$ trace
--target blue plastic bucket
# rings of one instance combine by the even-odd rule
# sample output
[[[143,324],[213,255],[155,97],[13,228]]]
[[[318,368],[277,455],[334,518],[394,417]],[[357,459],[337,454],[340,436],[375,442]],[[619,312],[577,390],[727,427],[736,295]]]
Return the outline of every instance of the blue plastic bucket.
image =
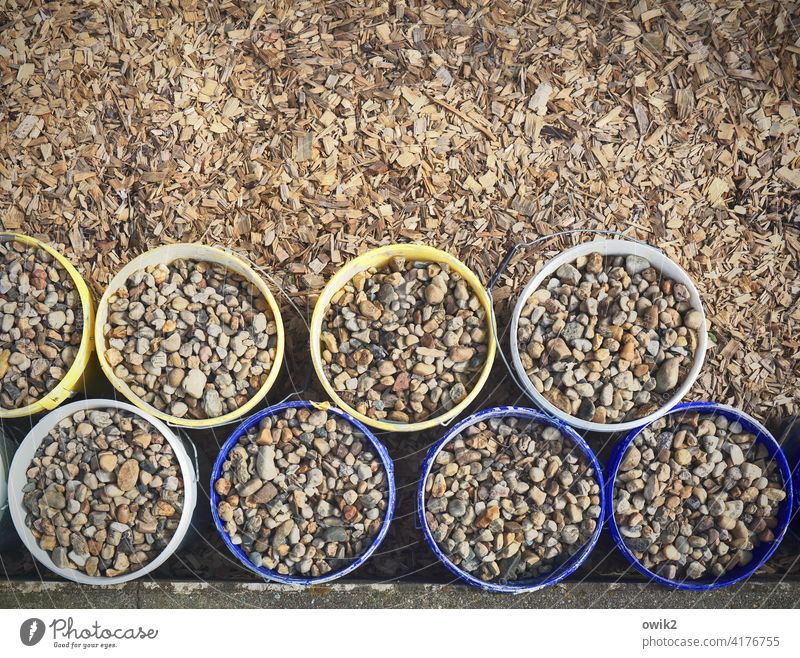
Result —
[[[307,586],[325,583],[342,577],[355,570],[368,559],[380,545],[388,531],[394,513],[396,494],[393,463],[385,447],[362,423],[344,412],[325,403],[316,403],[308,401],[293,401],[275,405],[261,411],[245,420],[231,435],[222,447],[212,469],[210,492],[210,507],[215,526],[227,547],[245,567],[266,579],[288,585]],[[289,408],[317,410],[321,409],[345,419],[371,443],[382,463],[387,478],[388,496],[386,512],[379,531],[370,546],[348,566],[316,578],[307,578],[283,575],[264,567],[256,567],[249,559],[241,547],[232,543],[217,512],[217,507],[221,499],[213,486],[221,476],[223,464],[229,453],[249,430],[258,425],[262,419],[277,415]]]
[[[467,417],[449,430],[429,451],[423,462],[417,500],[419,517],[425,537],[431,549],[447,569],[467,583],[484,590],[493,592],[516,593],[532,592],[557,583],[568,577],[586,560],[598,541],[603,523],[605,489],[599,462],[591,449],[582,437],[564,422],[533,409],[513,406],[501,406],[484,410]],[[540,577],[509,582],[500,580],[491,582],[484,581],[461,569],[450,561],[439,548],[428,525],[425,515],[425,486],[436,457],[442,448],[469,426],[493,418],[515,417],[556,428],[582,451],[595,471],[595,476],[598,482],[601,512],[594,533],[581,549],[551,572]]]
[[[606,483],[606,506],[605,514],[612,538],[617,547],[635,568],[649,579],[670,587],[689,590],[711,590],[737,583],[747,578],[764,565],[776,550],[786,533],[791,516],[794,500],[791,469],[787,460],[777,441],[765,427],[745,413],[729,406],[711,402],[692,402],[677,405],[665,417],[682,414],[691,411],[719,415],[740,423],[744,429],[756,436],[756,442],[765,445],[771,457],[777,464],[784,482],[787,497],[782,501],[778,514],[778,525],[774,530],[775,539],[769,543],[763,543],[754,549],[752,559],[747,565],[735,568],[719,578],[675,581],[667,579],[645,568],[634,556],[624,543],[614,516],[614,484],[621,461],[628,447],[638,434],[650,425],[632,431],[614,448],[608,467],[608,477]]]

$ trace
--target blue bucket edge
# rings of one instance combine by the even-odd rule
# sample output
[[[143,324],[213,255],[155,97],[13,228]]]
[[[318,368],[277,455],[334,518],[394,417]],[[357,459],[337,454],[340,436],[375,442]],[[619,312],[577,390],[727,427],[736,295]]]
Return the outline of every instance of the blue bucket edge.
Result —
[[[330,405],[303,400],[279,403],[262,410],[244,420],[232,433],[220,449],[211,471],[210,502],[211,512],[214,524],[225,545],[245,567],[263,578],[280,584],[304,587],[323,584],[347,575],[363,564],[377,549],[387,534],[394,515],[396,500],[396,489],[393,462],[386,448],[366,426],[343,411]],[[339,416],[349,422],[368,439],[379,456],[386,474],[388,486],[388,498],[386,512],[379,531],[366,551],[344,568],[316,578],[305,578],[285,576],[263,567],[255,567],[241,548],[232,543],[217,512],[217,508],[220,498],[215,489],[214,485],[221,475],[222,466],[229,453],[242,437],[264,418],[274,416],[289,408],[321,409]]]
[[[429,450],[422,464],[417,500],[418,516],[426,541],[440,562],[452,573],[463,581],[484,591],[515,594],[530,593],[558,583],[573,574],[589,556],[599,540],[604,521],[605,506],[605,487],[601,466],[593,451],[583,437],[571,427],[559,419],[532,408],[515,406],[497,406],[477,412],[465,418],[447,431]],[[555,427],[572,440],[586,455],[594,469],[599,486],[600,512],[595,531],[578,552],[552,572],[543,577],[510,583],[494,583],[481,580],[459,568],[449,560],[439,548],[433,537],[425,517],[425,486],[434,461],[441,449],[466,428],[489,418],[515,416]]]
[[[696,591],[708,591],[736,584],[750,577],[770,559],[787,533],[794,506],[793,474],[786,456],[774,436],[759,422],[744,412],[728,405],[712,402],[687,402],[675,406],[668,413],[646,425],[630,431],[614,448],[608,463],[607,471],[605,503],[607,507],[604,515],[613,541],[616,547],[634,568],[650,580],[672,588]],[[706,580],[692,581],[675,581],[667,579],[647,569],[638,561],[624,544],[615,519],[613,506],[616,475],[625,452],[630,444],[641,432],[652,424],[671,415],[692,410],[714,413],[739,422],[755,436],[757,442],[762,442],[766,445],[772,459],[776,461],[782,475],[786,492],[786,498],[781,504],[778,518],[780,531],[775,534],[775,539],[765,547],[763,553],[747,565],[734,570],[729,578],[722,577],[711,581]],[[741,569],[742,573],[735,573]]]

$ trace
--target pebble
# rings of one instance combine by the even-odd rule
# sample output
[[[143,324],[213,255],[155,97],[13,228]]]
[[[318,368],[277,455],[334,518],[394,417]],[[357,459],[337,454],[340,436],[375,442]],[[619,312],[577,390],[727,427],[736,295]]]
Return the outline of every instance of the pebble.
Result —
[[[656,391],[661,392],[665,392],[669,391],[675,387],[679,380],[680,365],[681,361],[679,358],[668,358],[663,362],[656,375]]]
[[[594,535],[600,514],[599,482],[586,458],[556,429],[514,417],[485,421],[469,426],[442,448],[425,483],[426,521],[440,549],[456,566],[485,581],[512,581],[535,577],[551,571],[574,555]]]
[[[64,569],[68,569],[72,567],[68,557],[67,549],[63,547],[59,546],[51,550],[50,556],[55,566]]]
[[[155,558],[177,530],[183,505],[183,484],[178,461],[170,445],[153,425],[142,417],[120,409],[76,411],[60,421],[44,438],[34,454],[27,472],[28,479],[22,490],[26,526],[39,535],[38,542],[59,568],[76,569],[93,576],[115,576],[138,570]]]
[[[180,348],[182,344],[181,338],[180,334],[176,333],[171,333],[166,339],[161,342],[161,348],[168,352],[177,352]]]
[[[217,417],[222,415],[224,411],[224,406],[222,398],[217,390],[213,389],[206,389],[203,398],[203,409],[206,417],[212,418]]]
[[[275,416],[266,418],[248,432],[228,454],[214,488],[219,498],[216,511],[233,543],[241,546],[253,564],[286,575],[320,576],[344,568],[369,547],[378,533],[386,513],[388,481],[381,462],[366,438],[348,422],[324,410],[288,409]],[[266,436],[270,437],[270,443],[263,443]]]
[[[560,266],[544,287],[531,292],[521,313],[518,326],[517,343],[521,362],[534,387],[550,402],[571,416],[598,423],[618,423],[637,419],[657,411],[662,398],[672,395],[694,363],[694,350],[703,312],[688,305],[688,291],[656,271],[647,259],[637,255],[607,256],[594,252],[584,258]],[[647,285],[658,280],[661,285]]]
[[[182,382],[182,386],[185,393],[192,398],[198,399],[202,397],[207,379],[206,374],[202,371],[196,368],[192,368],[186,375]]]
[[[564,283],[574,286],[578,284],[581,278],[580,272],[572,264],[562,264],[556,271],[556,276]]]
[[[138,481],[139,471],[139,463],[134,459],[129,459],[121,464],[117,473],[117,486],[123,491],[128,491],[133,489]]]
[[[691,309],[685,314],[684,319],[684,324],[687,328],[695,330],[699,330],[701,326],[703,321],[703,317],[701,312],[695,309]]]
[[[763,529],[776,527],[780,502],[786,497],[779,469],[766,451],[753,444],[754,436],[743,432],[740,424],[721,422],[721,415],[674,412],[659,419],[641,431],[627,449],[616,476],[614,492],[615,520],[627,546],[646,568],[674,580],[713,579],[748,561],[751,550],[771,538]],[[757,480],[764,495],[747,493]]]
[[[103,329],[107,342],[114,336],[105,353],[106,360],[139,398],[158,409],[175,417],[195,419],[217,418],[237,410],[261,389],[271,370],[276,356],[277,327],[266,299],[254,284],[219,264],[194,260],[179,259],[166,264],[160,263],[132,273],[124,288],[111,294],[108,303],[108,317]]]
[[[0,409],[11,410],[27,406],[39,400],[53,390],[72,365],[79,348],[83,331],[83,320],[81,300],[70,275],[52,255],[42,249],[0,236]]]
[[[256,466],[256,471],[259,477],[265,481],[270,481],[275,479],[279,472],[275,464],[275,449],[272,445],[259,446],[257,455]]]
[[[113,472],[117,465],[117,455],[112,452],[105,452],[100,454],[98,459],[100,468],[102,470],[109,473]]]
[[[478,297],[460,276],[446,264],[393,258],[385,266],[360,272],[335,294],[323,318],[321,340],[324,373],[342,399],[359,412],[377,420],[404,423],[418,422],[441,414],[459,404],[476,382],[484,366],[488,347],[488,321]]]
[[[64,494],[55,489],[47,489],[41,498],[47,507],[59,510],[66,508],[66,500]]]
[[[629,255],[625,257],[625,270],[631,277],[651,267],[650,261],[643,257],[635,255]]]
[[[47,322],[50,328],[56,330],[60,330],[65,324],[67,320],[65,311],[52,311],[47,316]]]

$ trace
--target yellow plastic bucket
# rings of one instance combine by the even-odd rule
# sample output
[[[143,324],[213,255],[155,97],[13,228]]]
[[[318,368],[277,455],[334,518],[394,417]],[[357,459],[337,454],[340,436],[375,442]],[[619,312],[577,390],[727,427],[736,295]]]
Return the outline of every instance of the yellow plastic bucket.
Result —
[[[312,315],[310,330],[310,346],[312,362],[317,375],[325,390],[337,406],[365,424],[385,431],[408,432],[424,430],[447,422],[459,414],[477,397],[488,378],[495,357],[496,341],[491,318],[492,308],[490,298],[478,277],[463,263],[446,252],[425,245],[409,244],[396,244],[373,249],[349,262],[332,277],[319,296]],[[323,318],[333,296],[337,292],[358,273],[373,267],[384,267],[395,256],[417,261],[445,263],[461,276],[477,296],[486,315],[486,326],[488,339],[486,360],[477,382],[460,403],[444,413],[417,423],[400,423],[374,419],[360,413],[342,400],[324,374],[321,350],[321,338]]]
[[[137,407],[170,424],[197,429],[224,425],[244,415],[255,407],[266,395],[274,383],[280,370],[284,353],[284,333],[283,322],[277,302],[263,279],[243,260],[229,251],[215,247],[194,243],[178,243],[155,248],[133,259],[116,274],[108,285],[98,306],[95,324],[95,332],[98,359],[104,373],[115,388]],[[234,411],[214,418],[200,419],[179,418],[168,414],[141,400],[126,383],[115,375],[105,356],[107,346],[104,331],[108,313],[109,298],[117,290],[125,287],[127,281],[134,272],[158,264],[168,264],[178,259],[187,259],[205,261],[220,264],[251,282],[265,297],[276,323],[277,331],[276,353],[271,369],[263,385],[246,403]]]
[[[59,252],[48,244],[29,236],[10,232],[0,232],[0,240],[5,241],[14,240],[43,250],[52,255],[70,276],[80,297],[83,322],[81,341],[75,359],[63,378],[56,387],[42,398],[24,407],[9,410],[0,408],[0,420],[34,415],[52,410],[77,392],[83,392],[84,374],[89,363],[94,346],[94,303],[87,284],[74,266]]]

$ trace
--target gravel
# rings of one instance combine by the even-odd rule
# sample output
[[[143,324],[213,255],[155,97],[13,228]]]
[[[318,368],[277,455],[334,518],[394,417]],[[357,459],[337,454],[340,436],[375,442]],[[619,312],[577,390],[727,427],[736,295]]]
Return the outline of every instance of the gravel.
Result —
[[[56,259],[45,250],[14,240],[0,240],[0,409],[10,410],[27,406],[42,398],[56,387],[73,364],[80,345],[83,329],[83,318],[80,296],[70,275]]]
[[[643,417],[656,411],[684,381],[693,363],[698,344],[698,332],[704,330],[702,313],[691,305],[686,286],[663,276],[646,258],[633,255],[604,257],[597,251],[558,268],[544,286],[534,291],[528,298],[520,316],[517,340],[522,364],[533,386],[552,404],[574,417],[598,423],[619,423]]]
[[[773,541],[779,506],[786,496],[780,472],[763,444],[755,443],[755,436],[721,415],[676,412],[656,421],[637,436],[624,455],[615,482],[614,508],[616,521],[624,542],[643,566],[671,580],[715,579],[738,566],[746,566],[752,559],[752,551],[760,544]]]
[[[388,505],[388,481],[382,463],[367,439],[343,418],[325,411],[289,408],[277,416],[265,418],[232,448],[223,465],[221,476],[214,485],[220,500],[216,509],[233,544],[240,546],[254,566],[267,568],[280,574],[313,578],[344,569],[367,550],[380,530]]]
[[[124,381],[141,400],[174,417],[197,419],[215,418],[236,410],[258,392],[268,377],[276,355],[277,327],[266,299],[256,287],[241,276],[216,263],[179,259],[167,264],[150,266],[131,275],[125,286],[110,296],[104,333],[107,343],[105,357],[117,377]]]
[[[112,577],[139,570],[157,557],[173,537],[181,517],[184,498],[180,467],[171,446],[161,434],[142,417],[120,409],[77,411],[60,421],[46,436],[36,451],[27,472],[27,481],[23,489],[23,505],[26,511],[25,522],[41,548],[49,553],[56,566],[79,570],[90,576]],[[175,484],[171,489],[164,485],[168,480]]]
[[[513,417],[490,419],[467,428],[439,451],[425,485],[426,522],[438,546],[453,564],[484,581],[517,581],[549,574],[582,548],[595,532],[601,514],[600,485],[586,455],[556,428]]]
[[[487,318],[479,299],[463,279],[445,264],[393,258],[385,268],[371,268],[357,274],[333,296],[322,323],[321,345],[324,374],[342,400],[362,414],[375,419],[405,423],[422,421],[450,410],[465,398],[484,367],[488,346]]]

